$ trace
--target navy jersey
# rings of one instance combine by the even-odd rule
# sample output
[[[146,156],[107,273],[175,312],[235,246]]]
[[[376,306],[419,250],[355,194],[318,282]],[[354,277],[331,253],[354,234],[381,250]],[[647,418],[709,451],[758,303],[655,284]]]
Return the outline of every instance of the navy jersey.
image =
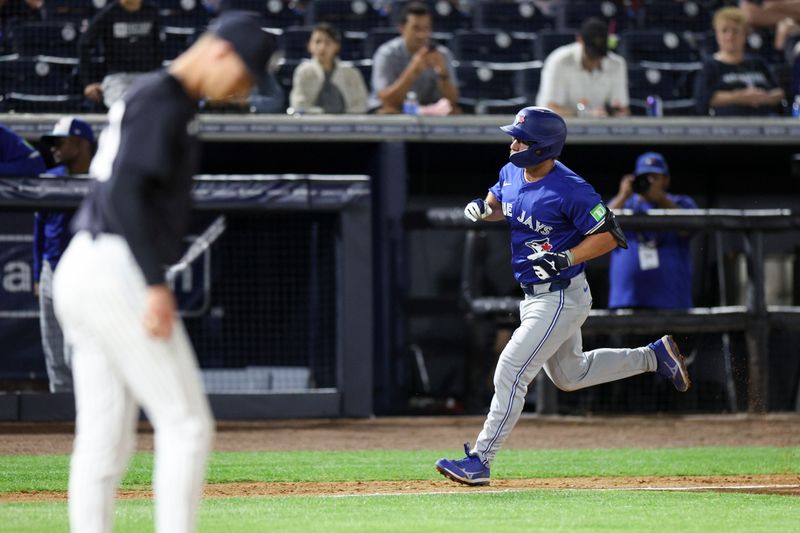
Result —
[[[692,307],[692,270],[689,238],[676,232],[635,232],[627,231],[626,235],[629,246],[627,250],[618,248],[612,251],[610,262],[610,275],[609,308],[626,308],[630,307],[676,309],[684,309]],[[658,256],[658,268],[641,269],[639,254],[640,243],[654,243]],[[638,195],[633,195],[626,202],[623,207],[638,213],[645,213],[655,207]],[[667,194],[668,198],[683,209],[697,209],[696,203],[688,196]]]
[[[534,183],[527,182],[524,177],[524,170],[508,163],[501,169],[498,182],[490,190],[502,205],[502,210],[509,223],[511,232],[512,262],[515,278],[521,283],[530,284],[543,283],[533,272],[528,256],[539,251],[563,252],[574,247],[604,224],[607,209],[601,199],[592,186],[557,160],[553,169],[545,177]],[[582,263],[561,271],[554,279],[569,279],[583,271],[586,266]]]
[[[95,236],[100,233],[118,234],[125,238],[149,285],[164,283],[165,266],[179,260],[183,247],[183,238],[189,223],[192,180],[198,165],[199,147],[195,118],[196,102],[187,95],[179,81],[163,70],[146,76],[133,85],[124,98],[113,105],[108,114],[108,127],[101,133],[97,153],[91,164],[90,173],[97,181],[73,220],[73,231],[85,230]]]
[[[109,4],[96,15],[80,38],[79,45],[79,73],[83,86],[101,79],[104,75],[122,72],[147,72],[160,66],[162,59],[158,8],[148,3],[143,3],[138,11],[128,11],[121,6],[117,0]],[[93,72],[97,65],[92,62],[92,50],[98,43],[102,44],[103,56],[104,60],[102,64],[103,72]]]
[[[41,273],[42,262],[46,260],[52,269],[55,268],[61,256],[69,243],[71,236],[69,228],[71,213],[60,211],[36,211],[34,215],[33,250],[33,272],[35,282],[39,281]],[[48,170],[47,174],[58,176],[68,176],[68,169],[62,165]]]

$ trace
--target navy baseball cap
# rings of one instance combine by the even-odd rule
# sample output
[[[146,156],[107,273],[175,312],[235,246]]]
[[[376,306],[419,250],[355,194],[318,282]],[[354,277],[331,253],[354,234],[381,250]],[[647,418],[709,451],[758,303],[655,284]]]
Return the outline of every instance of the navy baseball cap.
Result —
[[[259,80],[265,72],[267,64],[276,47],[276,41],[274,37],[262,29],[266,26],[266,22],[257,12],[238,10],[225,10],[209,25],[209,30],[218,37],[227,41],[232,45],[237,54],[243,61],[254,80]]]
[[[85,139],[91,143],[94,143],[95,139],[93,131],[90,125],[84,121],[74,117],[68,116],[60,119],[55,125],[50,133],[41,136],[41,140],[46,143],[50,143],[57,138],[63,138],[71,136],[79,137]]]
[[[606,56],[608,52],[608,25],[602,20],[595,17],[590,17],[583,22],[580,31],[580,35],[582,39],[586,55],[591,58],[598,58]]]
[[[663,155],[656,152],[648,152],[639,156],[636,162],[635,170],[634,174],[637,176],[644,174],[652,174],[650,173],[669,175],[669,169]]]

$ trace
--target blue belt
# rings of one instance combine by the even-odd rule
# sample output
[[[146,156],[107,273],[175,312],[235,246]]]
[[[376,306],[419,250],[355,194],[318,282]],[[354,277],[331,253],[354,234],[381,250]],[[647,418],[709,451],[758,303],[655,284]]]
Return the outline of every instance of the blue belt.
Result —
[[[571,279],[559,279],[550,283],[528,284],[521,283],[520,286],[522,290],[526,295],[533,296],[549,292],[555,292],[568,288],[571,282]]]

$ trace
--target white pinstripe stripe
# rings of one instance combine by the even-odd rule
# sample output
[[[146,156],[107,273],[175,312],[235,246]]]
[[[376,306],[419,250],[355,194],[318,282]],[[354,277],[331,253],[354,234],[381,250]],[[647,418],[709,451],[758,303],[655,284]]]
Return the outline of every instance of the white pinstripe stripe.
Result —
[[[486,448],[482,453],[485,453],[493,447],[510,415],[514,399],[514,392],[522,376],[550,335],[554,329],[563,308],[565,297],[564,289],[559,291],[560,298],[558,307],[553,319],[541,341],[518,372],[510,390],[510,398],[503,418],[496,431],[495,435],[491,440]]]

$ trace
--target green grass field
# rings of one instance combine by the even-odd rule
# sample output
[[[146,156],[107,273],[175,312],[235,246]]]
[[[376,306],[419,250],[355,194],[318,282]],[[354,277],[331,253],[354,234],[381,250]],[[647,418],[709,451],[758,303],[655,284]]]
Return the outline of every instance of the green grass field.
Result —
[[[800,531],[800,498],[789,496],[721,493],[578,490],[523,490],[445,494],[417,494],[334,496],[290,496],[206,499],[201,507],[200,530],[209,532],[300,531],[739,531]],[[563,477],[800,474],[800,448],[690,448],[686,449],[519,450],[504,450],[492,467],[496,479]],[[435,459],[448,453],[411,451],[215,453],[210,460],[209,483],[248,482],[283,482],[382,480],[443,480],[432,467]],[[0,456],[0,492],[66,491],[68,457],[60,455]],[[67,510],[64,502],[0,503],[0,531],[67,531]],[[115,531],[128,532],[152,531],[152,503],[146,500],[127,500],[118,503]],[[136,454],[122,486],[129,488],[149,488],[152,455]],[[443,491],[452,487],[443,483]]]

